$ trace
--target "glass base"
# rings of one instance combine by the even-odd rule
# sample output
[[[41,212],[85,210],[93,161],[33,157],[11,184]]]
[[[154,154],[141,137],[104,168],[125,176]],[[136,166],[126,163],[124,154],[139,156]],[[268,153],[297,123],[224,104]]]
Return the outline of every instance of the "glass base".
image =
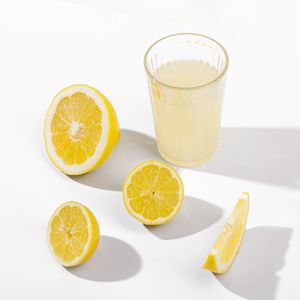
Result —
[[[214,155],[216,151],[216,147],[210,154],[204,157],[199,160],[195,161],[183,161],[177,160],[164,154],[159,150],[160,155],[168,162],[175,166],[182,167],[197,167],[202,165],[210,160]]]

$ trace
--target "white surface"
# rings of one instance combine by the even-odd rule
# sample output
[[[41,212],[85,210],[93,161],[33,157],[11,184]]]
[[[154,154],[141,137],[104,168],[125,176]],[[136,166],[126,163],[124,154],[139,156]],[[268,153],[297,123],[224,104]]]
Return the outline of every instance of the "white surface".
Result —
[[[300,133],[299,70],[300,65],[299,8],[296,1],[198,1],[194,0],[162,1],[82,1],[0,1],[0,37],[1,146],[0,233],[0,299],[143,299],[252,299],[299,299],[300,199]],[[148,45],[159,37],[175,32],[200,32],[216,38],[226,47],[231,58],[224,106],[222,138],[219,151],[213,160],[200,169],[180,169],[186,192],[184,207],[176,219],[164,226],[149,230],[129,216],[123,206],[120,188],[125,175],[130,168],[139,161],[156,157],[154,140],[146,135],[154,136],[151,111],[142,62],[143,55]],[[72,83],[87,83],[100,89],[113,103],[120,121],[122,138],[117,149],[101,169],[74,180],[56,170],[45,155],[42,132],[44,116],[52,98],[58,90]],[[69,200],[77,200],[90,207],[101,223],[102,242],[94,258],[85,265],[71,271],[63,268],[51,257],[46,240],[46,227],[51,214],[58,205]],[[200,268],[202,261],[240,193],[245,190],[251,193],[250,213],[244,245],[231,270],[224,276],[218,277]]]

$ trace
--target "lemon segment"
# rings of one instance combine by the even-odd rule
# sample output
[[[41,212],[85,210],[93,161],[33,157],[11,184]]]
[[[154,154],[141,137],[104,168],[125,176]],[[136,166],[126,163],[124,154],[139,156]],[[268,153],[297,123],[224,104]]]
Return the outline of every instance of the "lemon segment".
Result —
[[[123,188],[123,196],[125,207],[132,216],[144,224],[149,225],[157,225],[162,224],[172,219],[179,212],[184,196],[184,190],[182,181],[178,173],[172,168],[166,164],[158,161],[148,161],[139,165],[130,172],[125,181]]]
[[[92,256],[98,245],[99,241],[99,228],[97,220],[89,209],[83,205],[73,201],[62,204],[56,209],[51,218],[48,225],[48,244],[52,254],[63,266],[69,267],[78,265],[88,260]]]
[[[106,97],[97,90],[87,85],[72,85],[60,91],[54,98],[49,108],[45,119],[44,132],[44,138],[47,153],[54,165],[63,172],[70,175],[77,175],[85,173],[92,170],[105,161],[119,140],[120,133],[117,118],[113,107]]]
[[[203,265],[203,268],[207,269],[215,273],[223,273],[227,271],[230,267],[238,253],[240,248],[243,241],[247,220],[249,207],[249,194],[244,191],[241,196],[236,205],[231,215],[228,219],[217,239],[214,244]]]

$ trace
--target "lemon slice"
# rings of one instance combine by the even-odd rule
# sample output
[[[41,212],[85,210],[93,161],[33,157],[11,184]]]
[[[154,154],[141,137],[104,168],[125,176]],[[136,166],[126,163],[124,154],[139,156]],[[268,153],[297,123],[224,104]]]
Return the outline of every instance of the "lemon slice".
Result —
[[[83,205],[72,201],[63,204],[56,209],[51,218],[48,225],[48,243],[51,251],[55,258],[63,265],[69,267],[78,265],[89,259],[93,254],[99,242],[99,227],[96,219],[90,210]]]
[[[92,170],[105,161],[117,143],[120,135],[118,123],[116,115],[112,105],[98,90],[86,85],[72,85],[60,91],[54,98],[49,108],[45,119],[44,132],[44,136],[47,153],[54,165],[63,172],[70,175],[76,175],[85,173]]]
[[[246,226],[248,214],[249,206],[249,194],[244,191],[241,196],[237,203],[235,208],[231,214],[214,244],[204,263],[203,268],[207,269],[215,273],[223,273],[227,271],[230,267],[238,253],[242,243]]]
[[[184,195],[183,183],[178,173],[171,167],[164,163],[156,161],[148,161],[139,165],[130,172],[125,181],[123,189],[123,195],[124,203],[129,213],[135,218],[141,222],[148,225],[155,225],[162,224],[172,219],[177,214],[181,207]]]

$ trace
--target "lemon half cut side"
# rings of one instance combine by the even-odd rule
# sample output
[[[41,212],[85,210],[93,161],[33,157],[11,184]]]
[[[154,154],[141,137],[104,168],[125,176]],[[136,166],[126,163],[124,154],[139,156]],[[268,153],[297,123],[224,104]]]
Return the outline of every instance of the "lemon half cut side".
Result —
[[[47,154],[55,166],[63,172],[70,175],[77,175],[89,172],[105,161],[113,150],[119,139],[120,133],[118,122],[113,106],[104,95],[94,88],[86,85],[79,84],[67,87],[56,94],[49,108],[45,119],[44,130],[44,137]]]
[[[54,257],[64,266],[69,267],[78,265],[88,260],[92,256],[98,245],[99,241],[99,226],[97,221],[93,214],[86,206],[74,201],[70,201],[59,206],[52,215],[48,225],[48,231],[47,235],[49,248]]]
[[[125,207],[130,214],[139,221],[147,225],[157,225],[165,223],[172,219],[180,210],[184,196],[184,190],[182,181],[178,173],[172,168],[166,164],[158,161],[146,161],[135,168],[130,172],[125,181],[123,188],[123,196]]]

